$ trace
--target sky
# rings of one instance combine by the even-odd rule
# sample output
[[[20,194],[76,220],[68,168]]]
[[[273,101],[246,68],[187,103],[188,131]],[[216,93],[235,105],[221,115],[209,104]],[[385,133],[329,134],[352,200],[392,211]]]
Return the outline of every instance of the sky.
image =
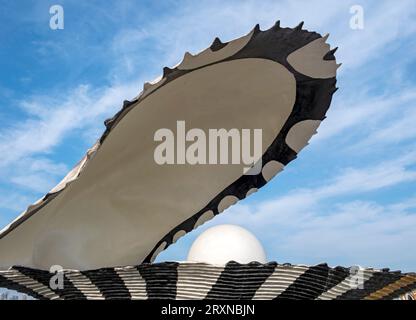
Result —
[[[302,20],[305,28],[322,34],[331,33],[328,42],[334,47],[339,47],[335,57],[343,64],[338,73],[338,90],[325,120],[307,148],[273,180],[258,192],[186,236],[158,256],[157,261],[185,260],[191,244],[200,233],[212,226],[225,223],[237,224],[251,231],[263,243],[269,261],[311,264],[326,262],[330,265],[382,267],[406,271],[416,271],[416,101],[416,1],[316,1],[98,1],[0,0],[0,229],[51,189],[77,162],[101,135],[104,129],[103,121],[119,110],[123,100],[132,99],[142,90],[143,83],[159,76],[164,66],[173,66],[181,60],[185,51],[196,53],[209,46],[216,36],[227,41],[247,33],[259,22],[261,29],[267,29],[280,19],[282,26],[294,27]],[[64,8],[64,29],[52,30],[49,24],[51,6],[57,4]],[[363,29],[351,29],[350,21],[354,14],[350,10],[355,4],[363,7]]]

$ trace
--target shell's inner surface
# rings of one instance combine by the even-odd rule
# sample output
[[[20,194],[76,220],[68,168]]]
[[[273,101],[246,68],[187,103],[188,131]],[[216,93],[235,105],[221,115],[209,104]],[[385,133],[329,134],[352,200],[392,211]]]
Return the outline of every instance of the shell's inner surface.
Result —
[[[292,112],[296,96],[296,82],[292,73],[279,63],[267,59],[249,58],[217,63],[186,74],[163,86],[143,100],[120,121],[84,169],[81,175],[44,207],[0,240],[0,268],[18,264],[41,269],[49,269],[51,265],[84,270],[107,266],[131,265],[144,260],[162,237],[181,223],[205,207],[215,196],[241,177],[244,171],[244,164],[192,165],[187,164],[160,165],[155,162],[154,151],[158,143],[154,141],[154,133],[162,127],[176,132],[177,121],[185,121],[187,128],[198,128],[206,132],[210,129],[262,129],[262,154],[272,144]]]

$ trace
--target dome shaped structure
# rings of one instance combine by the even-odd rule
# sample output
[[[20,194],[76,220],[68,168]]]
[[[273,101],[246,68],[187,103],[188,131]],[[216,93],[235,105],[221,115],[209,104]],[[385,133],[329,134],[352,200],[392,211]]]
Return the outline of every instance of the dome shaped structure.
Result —
[[[224,265],[230,261],[235,261],[239,263],[246,263],[255,262],[266,263],[266,255],[262,245],[254,235],[242,227],[235,225],[219,225],[210,228],[203,232],[193,243],[188,254],[188,261],[207,263],[217,265]]]

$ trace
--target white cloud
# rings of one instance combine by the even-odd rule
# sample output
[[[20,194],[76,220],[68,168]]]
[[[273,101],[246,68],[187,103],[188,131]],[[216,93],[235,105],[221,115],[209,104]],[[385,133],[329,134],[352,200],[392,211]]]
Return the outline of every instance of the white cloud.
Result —
[[[21,212],[23,207],[24,208],[29,206],[28,205],[32,202],[34,202],[32,198],[31,197],[26,195],[22,192],[12,192],[9,190],[0,189],[0,208],[12,210],[17,212]],[[2,226],[9,222],[5,218],[0,215],[0,218],[4,219],[0,219],[1,225]]]
[[[400,42],[397,39],[406,37],[413,34],[416,29],[416,25],[414,22],[414,16],[416,9],[413,1],[402,1],[394,3],[378,1],[376,2],[361,2],[364,9],[365,25],[364,30],[350,30],[344,33],[339,43],[340,47],[339,54],[339,58],[344,64],[342,72],[350,69],[359,67],[376,59],[382,54],[387,54],[389,50],[397,48]]]
[[[89,127],[96,126],[98,121],[105,115],[111,116],[121,107],[122,101],[128,97],[132,97],[138,90],[133,86],[122,85],[92,90],[87,86],[82,85],[73,91],[68,93],[60,93],[60,95],[53,98],[39,97],[33,97],[27,100],[20,102],[28,115],[23,121],[4,127],[0,134],[0,152],[3,156],[0,160],[0,168],[11,164],[17,160],[34,155],[48,152],[61,143],[64,138],[74,130],[84,130]],[[104,129],[101,121],[100,126]]]
[[[27,208],[30,203],[32,203],[50,190],[68,171],[67,165],[62,163],[56,163],[46,158],[30,158],[22,158],[14,161],[12,165],[0,168],[0,185],[3,184],[7,186],[7,190],[0,187],[0,211],[6,211],[21,212]],[[4,225],[8,223],[8,219],[2,218],[0,213],[0,226]]]
[[[5,192],[6,196],[0,199],[0,208],[12,210],[20,212],[42,195],[47,193],[67,172],[74,163],[54,163],[51,154],[55,148],[62,145],[66,138],[73,134],[82,136],[92,145],[104,130],[103,120],[111,116],[120,109],[123,100],[129,97],[134,97],[138,92],[137,87],[133,84],[130,85],[116,85],[92,90],[89,86],[81,85],[74,90],[66,93],[60,93],[55,96],[34,96],[21,101],[21,107],[26,115],[23,120],[8,126],[4,126],[0,132],[0,152],[2,156],[0,160],[0,183],[8,183],[21,190],[9,190]],[[83,133],[88,133],[88,136],[83,136]]]
[[[409,140],[409,141],[413,140],[416,136],[416,99],[412,101],[408,105],[404,104],[401,106],[404,110],[402,112],[404,117],[395,118],[391,117],[390,120],[384,119],[384,125],[380,125],[380,129],[374,131],[367,137],[358,143],[357,148],[373,146],[377,144],[382,144],[385,146],[389,144],[394,144],[405,141]]]
[[[416,26],[413,22],[413,16],[416,10],[412,1],[403,1],[394,4],[371,1],[363,1],[365,20],[365,28],[361,30],[353,30],[348,26],[351,15],[349,10],[356,2],[348,1],[334,5],[332,1],[261,1],[232,1],[228,2],[216,1],[183,2],[176,7],[174,11],[160,19],[147,20],[135,28],[130,27],[121,30],[114,39],[113,48],[129,60],[139,59],[143,40],[149,41],[153,46],[153,50],[159,54],[161,64],[174,65],[181,59],[186,50],[195,53],[206,48],[218,35],[224,42],[249,32],[258,22],[263,30],[272,26],[276,20],[281,20],[282,26],[294,27],[301,21],[305,21],[305,28],[331,34],[330,42],[340,48],[337,54],[338,60],[344,63],[343,72],[351,68],[357,68],[369,63],[380,55],[380,51],[396,47],[397,37],[405,37],[412,34]]]
[[[53,187],[57,182],[59,178],[64,176],[68,171],[68,167],[61,163],[52,163],[49,161],[38,168],[31,165],[25,166],[21,166],[28,161],[24,159],[18,163],[14,163],[15,169],[10,177],[5,177],[10,180],[11,183],[16,185],[24,189],[34,191],[34,192],[45,193]],[[35,160],[36,162],[40,160]]]
[[[315,137],[313,141],[321,141],[342,134],[353,135],[357,134],[357,127],[361,130],[358,132],[367,134],[371,131],[375,136],[373,139],[381,132],[385,131],[392,126],[390,119],[399,118],[399,121],[410,121],[414,119],[413,111],[416,100],[416,92],[414,88],[406,88],[403,90],[392,94],[386,95],[386,94],[377,96],[371,95],[367,92],[363,92],[350,96],[348,92],[336,98],[335,102],[328,111],[327,118],[322,124],[319,129],[319,134]],[[399,130],[393,133],[394,129],[388,129],[394,138],[399,134],[406,135],[402,132],[407,130]],[[403,126],[411,130],[408,126]],[[374,140],[373,143],[378,142]]]
[[[371,167],[351,168],[344,169],[344,172],[334,179],[332,183],[314,190],[313,193],[317,198],[324,198],[346,194],[357,194],[363,192],[367,192],[384,188],[407,182],[416,181],[416,171],[408,168],[416,163],[416,152],[412,152],[395,159],[381,162]]]
[[[356,168],[348,168],[344,169],[334,178],[327,182],[308,189],[297,189],[289,191],[287,194],[279,198],[261,202],[257,205],[253,205],[250,209],[245,211],[246,216],[243,220],[249,224],[264,225],[268,226],[270,217],[283,218],[284,221],[298,218],[292,216],[292,212],[306,211],[324,201],[335,197],[357,195],[386,188],[395,186],[399,184],[416,181],[416,170],[410,169],[416,162],[416,152],[411,152],[400,157],[382,162],[371,166]],[[236,206],[236,209],[230,209],[230,212],[241,209]],[[241,218],[241,212],[237,215]],[[232,219],[231,215],[228,216]]]
[[[416,207],[411,212],[394,210],[388,206],[384,206],[367,201],[355,201],[339,204],[323,215],[317,208],[315,214],[309,217],[305,217],[301,225],[292,225],[287,227],[285,238],[276,237],[275,255],[279,257],[279,251],[293,254],[295,261],[311,261],[315,262],[326,261],[347,264],[364,264],[368,266],[381,267],[404,268],[408,270],[414,269],[415,263],[412,247],[416,239],[414,231],[416,227]],[[302,215],[302,211],[297,213]]]

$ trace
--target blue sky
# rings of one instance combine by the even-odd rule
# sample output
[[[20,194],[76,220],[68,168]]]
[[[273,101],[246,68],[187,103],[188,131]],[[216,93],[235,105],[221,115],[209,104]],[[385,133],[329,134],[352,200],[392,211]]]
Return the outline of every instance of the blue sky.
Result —
[[[195,53],[208,46],[216,36],[226,41],[247,33],[258,22],[262,29],[269,28],[279,18],[283,26],[294,26],[303,20],[307,29],[330,34],[329,43],[339,47],[336,58],[343,64],[338,77],[338,90],[326,119],[306,149],[279,176],[257,193],[180,240],[159,256],[158,260],[185,260],[192,241],[209,226],[225,223],[238,224],[252,231],[264,245],[269,260],[308,264],[327,262],[331,265],[358,265],[416,271],[416,141],[416,8],[415,1],[340,1],[335,5],[333,1],[30,1],[0,1],[0,190],[0,228],[6,224],[55,185],[104,131],[103,120],[113,115],[121,106],[123,100],[135,97],[141,90],[143,82],[159,77],[163,66],[174,66],[186,50]],[[64,7],[65,30],[50,30],[49,25],[49,7],[58,3]],[[356,3],[364,8],[364,30],[352,30],[348,24],[351,18],[350,7]]]

